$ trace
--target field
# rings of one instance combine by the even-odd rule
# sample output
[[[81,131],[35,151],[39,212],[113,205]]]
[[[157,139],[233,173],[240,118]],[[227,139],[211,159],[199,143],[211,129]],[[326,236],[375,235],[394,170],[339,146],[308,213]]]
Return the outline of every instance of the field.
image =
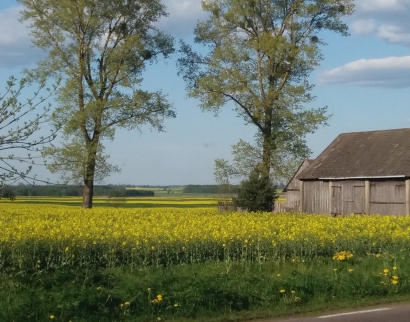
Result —
[[[97,208],[104,207],[135,208],[153,208],[157,207],[182,208],[215,208],[219,199],[217,196],[185,196],[181,194],[179,195],[161,195],[153,197],[141,197],[129,198],[115,197],[111,198],[103,197],[94,197],[93,206]],[[1,200],[1,204],[14,205],[22,205],[31,206],[38,205],[43,206],[47,205],[60,206],[81,207],[82,203],[82,197],[22,197],[18,196],[16,201]]]
[[[154,197],[128,201],[125,208],[115,208],[98,199],[99,207],[87,211],[75,206],[80,201],[76,198],[27,198],[18,200],[18,204],[2,201],[0,215],[0,272],[3,277],[0,282],[0,321],[106,321],[190,321],[195,320],[218,321],[271,316],[357,304],[410,298],[410,217],[370,216],[352,216],[337,218],[319,215],[256,213],[217,213],[214,198],[162,198]]]

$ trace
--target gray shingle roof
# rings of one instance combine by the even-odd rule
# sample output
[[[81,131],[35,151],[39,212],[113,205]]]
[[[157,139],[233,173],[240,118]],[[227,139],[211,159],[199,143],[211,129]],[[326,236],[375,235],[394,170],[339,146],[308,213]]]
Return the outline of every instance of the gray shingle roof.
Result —
[[[346,133],[340,135],[311,163],[309,167],[298,176],[298,179],[304,180],[324,178],[339,178],[401,176],[410,177],[410,128],[404,129]]]

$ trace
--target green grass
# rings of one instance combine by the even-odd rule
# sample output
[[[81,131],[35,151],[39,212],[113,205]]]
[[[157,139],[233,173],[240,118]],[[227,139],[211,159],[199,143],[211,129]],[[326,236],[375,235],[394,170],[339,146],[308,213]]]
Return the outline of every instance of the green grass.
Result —
[[[4,274],[0,281],[0,321],[17,322],[29,321],[34,322],[49,321],[52,314],[55,321],[89,322],[142,321],[156,321],[159,316],[162,321],[238,321],[246,319],[284,316],[326,310],[391,301],[405,300],[410,298],[410,252],[406,251],[396,254],[384,254],[379,257],[373,255],[353,258],[345,262],[340,262],[327,258],[317,258],[306,261],[295,259],[284,259],[273,262],[254,263],[244,262],[212,262],[199,264],[164,267],[127,267],[95,270],[64,268],[46,271],[21,272],[15,271]],[[398,275],[398,285],[393,285],[389,282],[393,275]],[[388,276],[384,276],[382,271],[389,268]],[[160,294],[163,300],[154,303]]]

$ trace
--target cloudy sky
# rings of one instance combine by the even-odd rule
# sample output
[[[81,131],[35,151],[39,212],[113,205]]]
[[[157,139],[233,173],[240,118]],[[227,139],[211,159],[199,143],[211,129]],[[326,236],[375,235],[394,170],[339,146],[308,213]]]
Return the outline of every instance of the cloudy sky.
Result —
[[[341,133],[348,132],[410,127],[410,18],[410,0],[357,0],[356,11],[348,20],[351,36],[345,37],[329,34],[323,35],[329,46],[323,47],[324,62],[312,75],[311,81],[316,85],[313,93],[318,97],[313,106],[328,106],[328,111],[332,116],[327,127],[323,127],[307,138],[314,158]],[[244,125],[228,105],[216,118],[212,113],[201,112],[196,101],[186,97],[184,83],[176,74],[175,60],[171,60],[166,63],[161,63],[146,70],[143,88],[149,90],[163,90],[173,104],[178,114],[177,118],[166,121],[166,133],[152,132],[148,129],[141,132],[118,131],[115,141],[107,144],[107,150],[111,157],[111,162],[120,166],[122,172],[107,179],[107,183],[125,183],[142,185],[201,184],[214,184],[213,170],[215,158],[230,159],[230,146],[241,138],[251,142],[254,131],[253,127]],[[20,8],[15,0],[0,0],[0,84],[4,84],[10,75],[18,75],[23,68],[33,67],[38,60],[44,57],[44,53],[32,47],[28,29],[18,21]],[[164,0],[170,16],[160,22],[160,28],[167,31],[179,39],[192,39],[191,33],[197,21],[206,17],[201,11],[201,0]],[[36,167],[37,176],[54,180],[58,179],[41,167]]]

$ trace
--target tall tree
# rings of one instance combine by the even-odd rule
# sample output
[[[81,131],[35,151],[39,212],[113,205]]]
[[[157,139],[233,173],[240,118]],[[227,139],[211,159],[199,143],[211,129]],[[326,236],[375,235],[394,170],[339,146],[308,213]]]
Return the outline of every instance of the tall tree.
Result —
[[[283,181],[288,182],[294,174],[303,159],[307,158],[311,152],[308,148],[304,139],[298,137],[294,137],[290,140],[282,137],[278,137],[275,142],[276,144],[275,149],[271,149],[270,166],[270,176],[273,182],[278,183]],[[254,169],[263,164],[263,138],[259,133],[255,136],[255,140],[252,144],[241,139],[236,144],[232,145],[232,151],[233,161],[230,165],[227,160],[219,159],[215,160],[215,178],[217,179],[216,174],[225,173],[230,173],[224,177],[232,178],[237,177],[248,178]]]
[[[146,124],[162,132],[165,118],[176,117],[172,107],[162,92],[148,92],[141,89],[142,73],[147,64],[153,63],[161,57],[166,58],[174,51],[173,38],[157,30],[154,25],[161,17],[166,16],[165,7],[157,0],[17,0],[25,6],[22,12],[22,19],[30,22],[34,45],[47,50],[49,54],[47,59],[40,63],[34,75],[62,76],[65,82],[58,94],[59,107],[54,111],[54,119],[57,124],[63,121],[63,134],[74,139],[61,148],[68,153],[80,142],[83,146],[85,167],[83,198],[83,208],[91,208],[98,153],[105,139],[113,139],[116,128],[134,129]],[[58,158],[63,154],[55,154]]]
[[[319,37],[320,32],[326,30],[347,35],[347,27],[340,19],[353,12],[353,0],[203,0],[202,9],[209,13],[209,19],[204,22],[199,22],[195,30],[195,42],[208,48],[206,54],[195,52],[191,45],[181,42],[181,56],[178,61],[179,71],[186,82],[188,95],[200,100],[202,109],[216,112],[229,102],[233,102],[239,115],[248,123],[255,125],[262,141],[262,170],[265,176],[270,176],[272,154],[281,145],[300,144],[307,133],[315,131],[319,125],[327,122],[326,108],[305,108],[306,104],[312,102],[314,98],[311,93],[313,86],[307,81],[312,71],[322,59],[320,48],[325,43]],[[294,149],[295,154],[305,149]]]
[[[41,157],[40,153],[43,145],[51,142],[56,136],[58,128],[50,127],[48,132],[44,132],[41,126],[49,121],[50,104],[41,106],[55,91],[57,87],[45,89],[45,82],[40,82],[40,87],[30,96],[24,100],[21,97],[25,89],[30,83],[26,78],[19,81],[14,77],[10,77],[8,81],[5,89],[0,95],[0,187],[12,184],[19,180],[21,180],[32,183],[37,181],[44,182],[48,182],[30,174],[33,165],[37,164],[44,165],[38,161]],[[40,93],[46,91],[46,95],[41,97]]]

